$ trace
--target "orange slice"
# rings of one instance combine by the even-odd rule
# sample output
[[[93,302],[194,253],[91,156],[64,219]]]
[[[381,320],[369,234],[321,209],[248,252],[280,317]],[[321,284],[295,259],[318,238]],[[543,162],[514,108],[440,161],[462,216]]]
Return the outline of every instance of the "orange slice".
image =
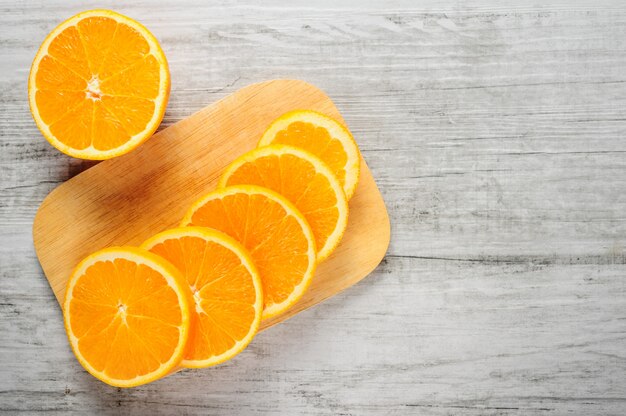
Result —
[[[241,243],[249,252],[262,280],[264,300],[263,319],[278,315],[286,310],[301,298],[311,281],[316,267],[315,243],[313,234],[304,217],[288,200],[275,192],[258,186],[240,185],[220,189],[208,194],[194,203],[182,221],[182,225],[192,225],[210,227],[226,233]]]
[[[213,229],[198,227],[185,227],[166,231],[156,235],[145,242],[142,247],[166,259],[181,271],[191,289],[195,306],[192,310],[192,320],[189,338],[181,365],[185,367],[198,368],[212,366],[230,359],[245,349],[258,330],[263,307],[263,301],[261,281],[250,256],[242,246],[232,238]]]
[[[318,261],[322,261],[329,256],[339,243],[347,226],[348,214],[348,204],[341,185],[329,167],[317,157],[301,149],[291,146],[276,144],[255,149],[239,157],[224,170],[219,182],[219,187],[242,184],[259,185],[275,191],[288,199],[305,217],[315,237]]]
[[[190,324],[190,296],[189,289],[178,270],[165,260],[147,251],[131,247],[112,247],[94,253],[79,263],[69,279],[64,304],[64,321],[70,344],[78,360],[87,371],[105,383],[118,387],[132,387],[153,381],[169,373],[181,361],[188,336]]]
[[[295,110],[287,113],[276,119],[264,133],[258,144],[259,147],[275,143],[291,145],[301,148],[317,156],[329,166],[341,183],[348,200],[353,196],[358,182],[360,170],[360,155],[357,145],[349,131],[341,124],[326,115],[310,110]]]
[[[55,147],[64,153],[77,158],[103,160],[129,152],[150,137],[162,120],[168,99],[170,87],[170,74],[165,56],[155,37],[141,24],[129,18],[109,10],[92,10],[75,15],[59,25],[47,36],[36,55],[31,68],[28,87],[30,109],[36,124],[46,139]]]

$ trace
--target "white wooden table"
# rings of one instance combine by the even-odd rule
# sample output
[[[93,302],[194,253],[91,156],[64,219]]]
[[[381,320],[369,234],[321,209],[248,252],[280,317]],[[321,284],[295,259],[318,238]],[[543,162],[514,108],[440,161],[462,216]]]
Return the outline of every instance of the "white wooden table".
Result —
[[[55,414],[110,414],[365,415],[626,414],[626,7],[622,1],[564,2],[533,7],[517,6],[522,1],[353,1],[265,1],[261,3],[178,1],[75,4],[58,1],[0,2],[0,411]],[[248,84],[272,78],[302,78],[322,88],[334,99],[353,132],[387,202],[392,224],[392,240],[388,255],[373,274],[349,290],[279,326],[259,335],[247,350],[231,362],[213,369],[182,372],[147,386],[126,390],[113,389],[92,378],[80,367],[68,347],[59,308],[36,260],[30,228],[39,203],[54,187],[92,165],[60,154],[43,140],[29,114],[26,91],[27,73],[37,48],[51,28],[79,10],[108,6],[141,21],[159,38],[170,62],[172,91],[164,127]]]

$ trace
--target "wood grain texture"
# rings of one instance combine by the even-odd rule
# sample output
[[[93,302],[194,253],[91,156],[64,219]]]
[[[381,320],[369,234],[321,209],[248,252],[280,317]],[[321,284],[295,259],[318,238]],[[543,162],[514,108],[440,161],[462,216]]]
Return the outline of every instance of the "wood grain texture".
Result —
[[[167,229],[178,227],[185,214],[197,199],[214,190],[223,171],[237,157],[255,148],[264,131],[276,118],[293,109],[303,108],[321,112],[343,123],[342,117],[328,96],[312,85],[298,80],[272,80],[247,86],[158,133],[136,151],[101,163],[60,185],[43,201],[34,219],[33,230],[34,245],[39,261],[59,303],[63,304],[67,282],[74,268],[86,256],[105,247],[130,245],[138,246],[152,236]],[[297,303],[285,313],[262,322],[262,330],[281,322],[355,284],[369,274],[380,262],[386,253],[390,239],[390,224],[384,202],[365,162],[361,161],[361,175],[357,189],[349,204],[349,220],[343,239],[332,255],[319,265],[309,289]]]
[[[337,0],[278,2],[137,1],[124,7],[112,2],[69,3],[54,1],[0,2],[0,308],[0,408],[7,413],[93,414],[388,415],[624,415],[626,407],[626,92],[626,8],[621,0],[525,2],[509,0],[344,2]],[[164,128],[248,84],[275,78],[301,78],[327,91],[350,127],[386,201],[391,220],[392,241],[386,258],[370,277],[337,296],[259,335],[246,351],[227,364],[210,370],[181,372],[149,386],[126,391],[107,388],[84,372],[71,354],[63,331],[61,313],[35,257],[30,231],[37,207],[52,189],[92,164],[70,159],[51,148],[38,132],[27,110],[26,83],[29,66],[42,39],[60,20],[88,7],[110,7],[140,20],[160,39],[172,70],[172,91]]]

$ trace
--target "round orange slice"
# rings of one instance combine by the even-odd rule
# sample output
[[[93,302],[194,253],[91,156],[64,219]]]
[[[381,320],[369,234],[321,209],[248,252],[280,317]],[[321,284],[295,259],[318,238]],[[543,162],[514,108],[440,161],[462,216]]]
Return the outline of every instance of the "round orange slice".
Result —
[[[145,250],[131,247],[112,247],[94,253],[79,263],[69,279],[63,309],[66,330],[71,347],[82,366],[95,377],[110,385],[118,387],[131,387],[148,383],[166,375],[180,363],[188,337],[190,324],[190,297],[189,288],[176,268],[162,258]]]
[[[358,182],[360,170],[360,155],[357,145],[350,132],[342,124],[323,114],[309,110],[297,110],[286,113],[274,121],[265,132],[259,142],[258,147],[264,146],[274,143],[292,145],[303,149],[315,155],[327,164],[336,176],[341,184],[348,200],[352,198]]]
[[[29,103],[34,120],[44,136],[54,147],[64,153],[77,158],[102,160],[117,156],[131,151],[151,136],[163,118],[170,91],[170,74],[165,56],[156,38],[141,24],[129,18],[109,10],[92,10],[75,15],[62,23],[47,36],[36,55],[31,68],[28,86]]]
[[[275,144],[255,149],[239,157],[224,170],[219,182],[219,187],[243,184],[259,185],[277,192],[289,200],[305,217],[315,237],[318,261],[322,261],[330,255],[340,242],[346,228],[348,219],[348,204],[342,186],[328,166],[321,160],[307,151],[291,146]]]
[[[222,231],[240,242],[249,252],[262,280],[264,303],[262,319],[273,317],[285,311],[302,297],[311,282],[316,266],[315,243],[313,234],[303,215],[287,199],[273,191],[262,187],[250,185],[240,185],[219,189],[201,198],[192,205],[182,222],[182,226],[191,225],[209,227]]]
[[[237,241],[227,235],[212,229],[200,227],[185,227],[166,231],[152,237],[144,243],[142,247],[164,258],[181,271],[191,290],[194,301],[189,339],[181,365],[185,367],[200,368],[212,366],[230,359],[245,349],[258,330],[263,307],[263,299],[261,281],[252,260],[247,252]]]

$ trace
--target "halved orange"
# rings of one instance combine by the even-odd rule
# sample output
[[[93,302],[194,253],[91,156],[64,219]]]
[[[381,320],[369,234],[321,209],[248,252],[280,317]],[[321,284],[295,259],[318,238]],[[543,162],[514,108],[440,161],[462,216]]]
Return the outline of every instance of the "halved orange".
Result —
[[[291,146],[276,144],[252,150],[239,157],[224,170],[218,185],[220,187],[243,184],[259,185],[277,192],[288,199],[305,217],[315,237],[317,250],[317,260],[321,261],[328,257],[340,242],[346,228],[348,219],[348,204],[342,186],[328,166],[321,160],[307,151]]]
[[[337,177],[343,188],[348,200],[353,196],[358,182],[360,170],[360,154],[356,143],[348,129],[338,122],[323,114],[309,110],[295,110],[282,115],[272,123],[263,135],[258,144],[259,147],[275,143],[291,145],[304,149],[318,157],[328,165]]]
[[[191,225],[209,227],[222,231],[240,242],[249,252],[262,280],[264,300],[263,319],[277,315],[285,311],[302,297],[311,282],[316,266],[315,243],[313,234],[303,215],[287,199],[273,191],[262,187],[250,185],[240,185],[219,189],[206,195],[195,202],[182,221],[183,226]]]
[[[181,366],[196,368],[212,366],[223,362],[233,357],[245,349],[258,330],[263,307],[263,300],[261,280],[250,256],[242,246],[232,238],[213,229],[200,227],[184,227],[165,231],[152,237],[142,244],[142,247],[170,262],[182,273],[191,289],[194,301],[190,333]]]
[[[28,86],[30,109],[36,124],[46,139],[60,151],[74,157],[86,159],[106,159],[129,152],[151,136],[163,118],[170,90],[170,74],[165,56],[156,38],[141,24],[129,18],[109,10],[91,10],[76,15],[63,22],[47,36],[36,55],[31,68]]]
[[[167,374],[181,362],[188,337],[190,324],[190,294],[188,286],[178,270],[167,261],[145,250],[131,247],[112,247],[94,253],[79,263],[69,279],[63,309],[66,330],[71,347],[82,366],[95,377],[108,384],[118,387],[132,387],[153,381]]]

